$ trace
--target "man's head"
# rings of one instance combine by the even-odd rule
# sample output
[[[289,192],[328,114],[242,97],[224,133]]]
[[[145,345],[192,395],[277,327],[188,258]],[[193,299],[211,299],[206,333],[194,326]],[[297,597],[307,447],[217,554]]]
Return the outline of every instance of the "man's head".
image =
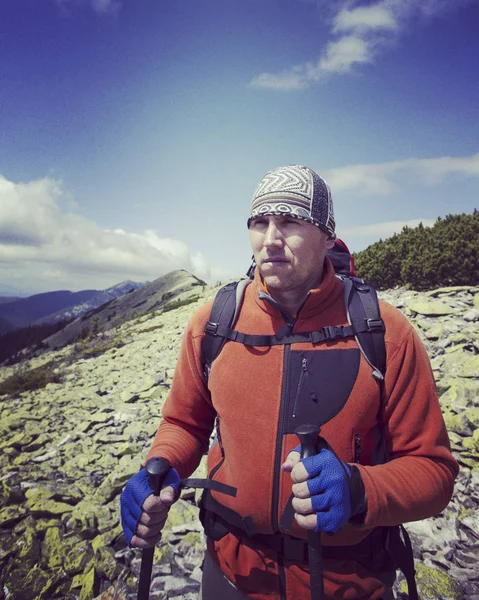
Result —
[[[248,225],[254,258],[264,281],[273,294],[294,293],[302,297],[321,282],[324,258],[327,249],[333,247],[335,234],[334,230],[335,226],[331,193],[325,181],[309,168],[295,165],[273,169],[261,180],[254,194]]]
[[[274,169],[268,172],[259,183],[253,196],[250,215],[248,222],[248,228],[251,220],[262,215],[288,215],[311,222],[324,231],[333,239],[335,238],[335,225],[333,203],[330,189],[326,181],[310,168],[299,165],[289,165]]]

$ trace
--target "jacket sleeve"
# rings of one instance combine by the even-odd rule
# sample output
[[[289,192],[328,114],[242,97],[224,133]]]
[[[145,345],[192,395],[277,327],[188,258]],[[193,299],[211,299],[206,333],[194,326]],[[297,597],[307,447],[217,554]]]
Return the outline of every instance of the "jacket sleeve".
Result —
[[[400,339],[400,343],[392,343],[389,349],[385,382],[385,402],[382,417],[386,448],[389,460],[386,464],[374,466],[358,466],[363,480],[367,497],[367,514],[361,528],[369,528],[379,526],[389,526],[430,517],[439,513],[446,507],[452,496],[454,480],[458,472],[458,465],[451,453],[449,440],[436,392],[435,382],[426,350],[418,335],[404,316],[400,314],[396,339]]]
[[[158,456],[165,458],[179,471],[181,477],[187,477],[196,469],[203,455],[208,449],[210,436],[213,429],[216,414],[212,406],[202,372],[201,343],[202,338],[201,315],[204,311],[203,306],[192,318],[186,329],[182,342],[170,392],[162,409],[162,419],[147,458]]]

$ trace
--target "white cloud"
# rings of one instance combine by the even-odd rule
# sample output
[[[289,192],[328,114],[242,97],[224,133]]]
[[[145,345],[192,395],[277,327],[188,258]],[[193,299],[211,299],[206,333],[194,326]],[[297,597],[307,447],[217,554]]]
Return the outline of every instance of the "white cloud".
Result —
[[[251,86],[255,87],[272,89],[282,91],[298,90],[304,87],[307,81],[302,67],[296,70],[293,68],[291,71],[277,74],[264,73],[253,79],[250,84]]]
[[[404,227],[416,228],[421,223],[426,227],[430,227],[434,225],[435,221],[430,219],[412,219],[414,220],[402,221],[394,221],[378,223],[362,226],[358,226],[342,228],[340,232],[340,237],[343,236],[350,241],[351,238],[361,236],[370,237],[376,240],[380,238],[387,238],[396,233],[400,233]]]
[[[91,4],[94,11],[100,14],[110,14],[118,12],[121,7],[121,0],[91,0]]]
[[[345,191],[353,191],[365,195],[386,195],[391,193],[395,188],[392,177],[401,167],[402,162],[397,162],[353,165],[332,169],[324,173],[325,178],[331,186],[333,193]]]
[[[73,9],[82,6],[86,6],[90,7],[98,14],[115,14],[122,8],[122,0],[55,0],[56,4],[64,15],[70,15]]]
[[[386,195],[392,193],[396,188],[395,179],[397,175],[407,173],[409,178],[416,178],[422,183],[428,185],[435,185],[441,182],[447,175],[456,174],[475,177],[479,177],[479,153],[468,157],[442,157],[426,159],[411,158],[400,161],[354,165],[328,170],[324,175],[334,192],[353,191],[361,195]]]
[[[344,0],[332,20],[330,30],[331,38],[321,50],[318,59],[284,70],[279,73],[263,73],[257,76],[250,82],[251,86],[281,91],[294,91],[305,87],[312,82],[316,82],[334,74],[344,74],[350,72],[356,65],[372,63],[376,58],[379,52],[398,39],[400,35],[410,27],[416,25],[419,19],[428,20],[435,17],[441,17],[451,11],[459,9],[476,0],[381,0],[369,6],[362,6],[359,0]],[[319,6],[319,10],[324,10],[324,6]]]
[[[19,279],[34,289],[57,289],[60,282],[63,288],[78,289],[88,287],[105,288],[126,278],[138,280],[154,279],[174,269],[185,269],[206,280],[215,282],[218,275],[201,255],[192,253],[182,241],[169,238],[160,238],[152,229],[141,234],[127,232],[123,230],[106,230],[81,215],[61,211],[59,202],[62,196],[61,182],[50,179],[44,179],[23,183],[13,183],[0,175],[0,280],[17,285]]]
[[[366,7],[359,7],[352,9],[343,9],[335,17],[332,31],[335,33],[347,31],[353,31],[357,32],[361,31],[382,30],[396,30],[398,26],[396,19],[389,9],[384,4],[380,3],[375,5]]]
[[[368,63],[372,60],[373,52],[373,45],[370,40],[366,40],[356,35],[348,35],[328,44],[327,48],[323,55],[319,60],[316,72],[310,79],[314,81],[319,79],[320,75],[333,72],[338,73],[343,73],[348,72],[352,68],[354,64]]]
[[[317,81],[333,72],[338,73],[349,71],[355,63],[370,63],[373,51],[373,43],[354,35],[347,35],[337,41],[329,44],[326,50],[317,62],[308,62],[277,74],[267,73],[260,74],[250,82],[251,87],[266,88],[281,91],[293,91],[301,89],[307,86],[309,82]]]
[[[479,176],[479,153],[468,157],[451,157],[447,156],[434,159],[420,159],[412,160],[408,167],[422,179],[425,183],[430,184],[440,183],[445,176],[454,173],[470,176]]]

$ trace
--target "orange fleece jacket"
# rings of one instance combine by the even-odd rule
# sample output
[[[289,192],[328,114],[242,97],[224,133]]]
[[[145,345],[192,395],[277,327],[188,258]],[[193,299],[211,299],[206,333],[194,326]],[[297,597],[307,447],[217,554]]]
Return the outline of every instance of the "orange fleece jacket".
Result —
[[[280,531],[278,523],[291,493],[290,474],[279,472],[279,466],[298,441],[292,433],[282,434],[282,423],[295,390],[288,390],[289,376],[284,345],[253,348],[229,341],[212,366],[208,385],[211,396],[204,382],[201,345],[212,302],[198,309],[191,319],[184,337],[171,389],[162,411],[162,420],[148,456],[166,457],[184,478],[192,473],[207,450],[215,419],[218,414],[225,459],[213,478],[238,489],[236,498],[212,492],[214,498],[243,516],[252,518],[258,532],[270,534]],[[322,428],[321,433],[343,461],[358,464],[368,499],[367,515],[361,525],[348,524],[334,536],[322,536],[322,543],[328,545],[356,545],[377,526],[389,526],[430,517],[442,511],[450,500],[459,466],[452,456],[426,349],[408,321],[395,307],[380,301],[381,315],[386,325],[387,368],[385,382],[385,402],[381,409],[379,387],[371,374],[371,368],[361,355],[356,376],[347,392],[346,402]],[[252,598],[259,600],[287,598],[309,599],[309,575],[307,565],[291,564],[279,565],[274,552],[252,549],[231,534],[208,546],[227,577]],[[330,262],[326,259],[322,284],[309,294],[297,317],[293,332],[313,331],[329,325],[347,325],[342,284],[335,276]],[[380,576],[351,561],[326,560],[324,573],[326,597],[379,599],[384,589]],[[276,307],[258,295],[264,288],[257,272],[254,281],[248,288],[235,330],[251,334],[275,334],[284,324],[284,318]],[[326,360],[328,355],[310,354],[341,349],[340,356],[353,356],[358,347],[353,337],[315,345],[308,343],[293,344],[287,352]],[[323,373],[323,385],[315,383],[321,403],[334,402],[335,389],[348,377],[339,362],[336,372]],[[377,465],[379,429],[383,431],[389,462]],[[222,461],[221,448],[217,443],[208,454],[208,472]],[[295,522],[290,533],[296,537],[307,537]]]

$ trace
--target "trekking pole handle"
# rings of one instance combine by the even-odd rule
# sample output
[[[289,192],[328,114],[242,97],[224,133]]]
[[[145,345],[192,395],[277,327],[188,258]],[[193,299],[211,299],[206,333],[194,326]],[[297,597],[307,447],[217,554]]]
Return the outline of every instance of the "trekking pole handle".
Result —
[[[310,424],[305,424],[295,429],[295,433],[299,439],[301,446],[301,458],[307,458],[316,454],[318,449],[318,438],[321,428],[318,426]]]
[[[322,551],[320,533],[313,531],[308,531],[308,547],[310,574],[310,588],[311,600],[324,600],[323,563]],[[321,427],[311,424],[305,424],[295,429],[295,433],[299,439],[301,446],[301,458],[308,458],[318,453],[324,444],[323,439],[319,437]]]
[[[162,484],[171,466],[166,459],[158,457],[153,457],[147,461],[145,468],[147,472],[149,485],[153,490],[154,496],[159,496]],[[151,581],[151,577],[154,553],[155,547],[143,549],[137,597],[137,600],[148,600]]]

